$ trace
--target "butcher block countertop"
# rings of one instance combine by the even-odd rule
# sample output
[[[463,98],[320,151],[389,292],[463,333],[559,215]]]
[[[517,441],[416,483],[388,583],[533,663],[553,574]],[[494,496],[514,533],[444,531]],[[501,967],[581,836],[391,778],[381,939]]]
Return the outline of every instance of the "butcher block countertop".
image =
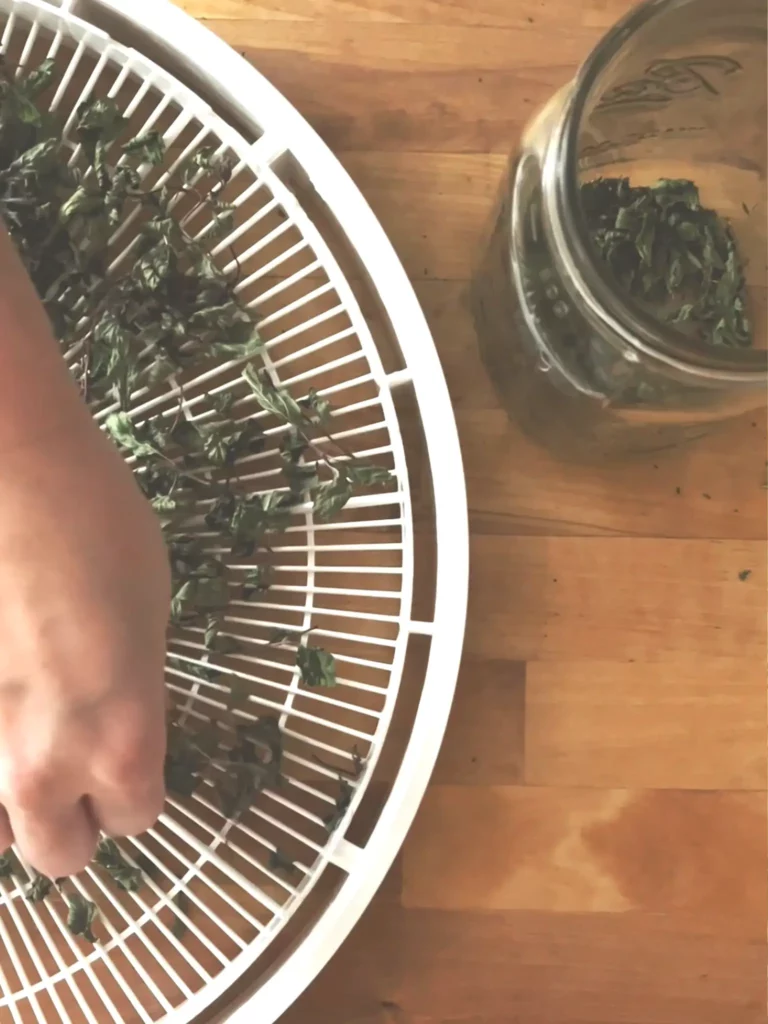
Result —
[[[692,447],[659,453],[646,461],[594,469],[558,462],[523,438],[501,409],[481,362],[465,302],[466,287],[503,169],[527,119],[569,77],[599,37],[628,8],[625,0],[181,0],[183,7],[236,47],[298,107],[334,150],[367,197],[404,261],[430,323],[451,392],[465,459],[471,532],[471,587],[465,649],[454,710],[436,771],[411,834],[381,891],[337,956],[284,1018],[284,1024],[757,1024],[766,1020],[766,427],[764,414],[744,418]]]

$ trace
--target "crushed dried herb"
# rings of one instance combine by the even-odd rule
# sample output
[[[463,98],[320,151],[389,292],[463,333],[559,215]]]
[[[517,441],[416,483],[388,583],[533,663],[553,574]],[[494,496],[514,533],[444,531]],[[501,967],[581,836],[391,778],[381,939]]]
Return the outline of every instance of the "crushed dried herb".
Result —
[[[93,931],[93,925],[99,917],[98,909],[95,903],[89,900],[77,891],[70,894],[66,899],[68,908],[67,927],[72,935],[80,937],[93,944],[98,941]]]
[[[297,869],[295,864],[288,855],[278,848],[270,852],[268,862],[268,866],[271,870],[276,872],[280,871],[289,874],[295,873]]]
[[[339,775],[338,780],[339,790],[334,809],[331,813],[324,818],[324,823],[328,831],[332,832],[336,830],[346,814],[350,806],[354,793],[354,789],[350,784],[343,776]]]
[[[650,186],[632,186],[628,178],[599,178],[581,185],[582,209],[592,241],[615,281],[626,293],[639,300],[660,320],[672,325],[690,339],[705,345],[743,348],[752,345],[752,334],[748,318],[744,274],[734,235],[727,221],[714,210],[702,206],[697,185],[686,179],[663,179]]]

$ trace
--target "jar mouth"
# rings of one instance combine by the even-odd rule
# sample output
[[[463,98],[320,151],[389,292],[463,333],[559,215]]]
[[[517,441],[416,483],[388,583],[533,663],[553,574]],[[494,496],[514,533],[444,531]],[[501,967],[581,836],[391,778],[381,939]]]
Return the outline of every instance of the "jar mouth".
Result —
[[[581,67],[553,138],[544,166],[544,201],[549,207],[555,224],[567,224],[568,230],[558,234],[558,247],[572,277],[597,316],[608,324],[628,346],[686,372],[754,386],[762,378],[768,382],[768,351],[761,349],[730,349],[696,344],[654,317],[627,293],[620,292],[592,243],[579,195],[578,155],[580,131],[587,103],[604,70],[637,31],[664,12],[694,5],[695,0],[651,0],[633,10],[602,37]]]

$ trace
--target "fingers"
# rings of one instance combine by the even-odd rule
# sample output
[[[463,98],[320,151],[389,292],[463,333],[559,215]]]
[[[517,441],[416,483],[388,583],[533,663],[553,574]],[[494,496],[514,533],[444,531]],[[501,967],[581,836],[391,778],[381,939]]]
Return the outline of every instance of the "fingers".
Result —
[[[9,816],[15,841],[24,859],[38,871],[50,878],[55,878],[78,874],[91,860],[95,852],[99,833],[98,827],[84,799],[68,804],[58,801],[53,793],[47,792],[45,786],[32,785],[23,787],[15,794],[16,803],[9,807]]]
[[[95,816],[103,831],[112,836],[136,835],[150,828],[156,821],[162,811],[165,799],[164,766],[166,739],[164,688],[158,685],[157,692],[144,701],[127,703],[121,711],[102,726],[100,753],[92,759],[89,794]]]
[[[0,807],[0,853],[4,852],[13,844],[13,833],[8,815],[4,807]]]
[[[57,733],[49,716],[38,711],[36,718],[24,713],[30,702],[24,700],[20,715],[0,716],[3,725],[0,760],[0,801],[6,812],[6,819],[22,857],[38,871],[52,878],[78,873],[93,858],[99,830],[82,797],[83,790],[76,752],[88,746],[78,731],[72,738]]]
[[[135,835],[152,826],[163,808],[166,731],[165,694],[161,671],[155,673],[155,683],[147,672],[134,673],[106,699],[66,706],[52,700],[42,708],[26,694],[0,717],[0,854],[15,840],[22,857],[35,869],[53,879],[78,873],[92,861],[101,830],[115,836]],[[4,821],[2,807],[8,811]]]
[[[161,776],[144,784],[110,792],[105,789],[97,796],[91,796],[93,812],[103,832],[112,837],[132,836],[137,835],[151,828],[156,822],[162,811],[166,797]]]

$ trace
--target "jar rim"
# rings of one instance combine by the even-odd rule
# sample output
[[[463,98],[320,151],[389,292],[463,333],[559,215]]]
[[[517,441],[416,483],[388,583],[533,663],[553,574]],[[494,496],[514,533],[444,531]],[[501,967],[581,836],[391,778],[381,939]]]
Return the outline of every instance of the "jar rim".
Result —
[[[582,120],[586,106],[603,71],[631,37],[645,25],[670,10],[695,4],[697,0],[648,0],[626,15],[600,39],[580,68],[553,139],[545,165],[544,186],[554,203],[548,203],[551,212],[570,227],[561,239],[570,258],[568,270],[593,308],[629,346],[682,370],[734,382],[755,384],[763,378],[768,381],[768,349],[744,350],[688,345],[678,332],[654,318],[627,294],[620,294],[591,242],[578,191],[578,147]]]

